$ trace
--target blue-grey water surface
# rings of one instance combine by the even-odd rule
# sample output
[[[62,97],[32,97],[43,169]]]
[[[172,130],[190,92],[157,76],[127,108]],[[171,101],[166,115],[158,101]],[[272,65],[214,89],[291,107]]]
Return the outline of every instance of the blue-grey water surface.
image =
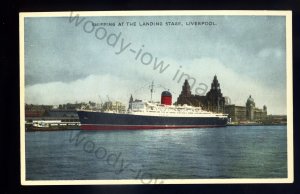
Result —
[[[145,179],[149,178],[164,179],[229,178],[282,178],[287,177],[287,131],[286,126],[230,126],[222,128],[218,128],[155,130],[131,130],[109,131],[78,131],[26,132],[26,180],[91,180],[114,179]]]

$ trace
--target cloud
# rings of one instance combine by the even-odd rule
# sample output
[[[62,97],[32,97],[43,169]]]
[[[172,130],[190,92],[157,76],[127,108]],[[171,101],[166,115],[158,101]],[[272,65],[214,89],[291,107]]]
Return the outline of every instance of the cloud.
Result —
[[[282,91],[264,86],[258,79],[252,79],[245,74],[238,73],[227,67],[218,60],[209,58],[203,58],[190,61],[181,61],[182,68],[176,79],[173,79],[178,66],[173,63],[172,69],[169,69],[169,73],[159,73],[146,66],[137,68],[135,72],[131,77],[119,75],[120,76],[114,76],[110,74],[101,75],[90,75],[83,79],[79,79],[68,83],[60,82],[54,82],[42,84],[37,84],[26,87],[26,103],[51,104],[59,104],[69,102],[93,101],[100,102],[99,95],[103,101],[107,100],[107,95],[112,100],[117,100],[122,102],[127,105],[128,99],[132,93],[135,98],[149,100],[150,96],[149,84],[154,80],[156,86],[153,99],[159,101],[161,92],[168,88],[173,94],[173,101],[174,103],[180,93],[184,78],[179,82],[179,76],[183,73],[188,74],[196,79],[196,84],[191,93],[196,94],[196,89],[200,83],[205,83],[209,89],[214,75],[217,75],[224,96],[228,96],[233,104],[244,106],[246,101],[250,94],[255,100],[256,106],[262,108],[263,105],[267,105],[269,113],[276,114],[282,114],[286,112],[285,104],[286,100],[285,91]],[[173,62],[169,58],[167,62]],[[126,76],[130,71],[124,73]],[[139,78],[143,76],[143,81]]]
[[[283,54],[281,50],[277,48],[267,48],[260,50],[260,52],[258,54],[259,57],[265,58],[269,57],[278,58],[282,57]]]
[[[250,93],[255,100],[258,107],[268,106],[269,112],[281,114],[286,112],[285,35],[285,22],[284,17],[208,16],[179,16],[174,19],[185,21],[213,20],[217,25],[213,27],[137,27],[106,27],[109,33],[122,33],[125,43],[133,43],[130,47],[136,51],[143,48],[143,52],[149,52],[160,61],[171,65],[162,74],[153,68],[153,63],[149,65],[143,65],[139,59],[135,61],[135,55],[128,51],[118,55],[115,54],[121,43],[117,44],[116,48],[109,46],[106,42],[96,39],[93,33],[89,34],[83,31],[82,26],[77,27],[68,23],[68,18],[32,18],[25,21],[25,61],[26,103],[53,104],[90,100],[99,101],[99,94],[105,99],[107,94],[113,99],[122,101],[126,104],[131,93],[137,98],[148,99],[150,95],[149,86],[152,80],[157,87],[153,98],[159,100],[161,91],[168,89],[172,92],[174,101],[180,93],[184,78],[179,78],[182,72],[197,79],[193,91],[195,95],[197,86],[203,89],[203,83],[210,87],[214,74],[218,76],[223,94],[230,97],[232,102],[239,105],[244,105]],[[146,21],[155,18],[151,17],[121,17],[125,21]],[[121,18],[111,17],[105,17],[100,20],[106,22],[117,21]],[[168,21],[171,17],[161,17],[156,20]],[[97,17],[87,19],[98,21]],[[177,77],[175,75],[178,70],[180,71]]]
[[[88,77],[67,83],[61,82],[53,82],[41,84],[36,84],[31,86],[27,86],[25,91],[26,103],[51,104],[59,104],[69,102],[86,102],[90,100],[99,101],[99,96],[106,100],[108,95],[113,100],[125,100],[129,99],[129,94],[127,88],[133,83],[130,81],[121,79],[115,76],[107,75],[89,75]]]
[[[286,92],[285,88],[281,90],[275,87],[269,87],[263,83],[259,77],[255,79],[251,76],[247,75],[247,73],[243,73],[237,72],[230,68],[229,68],[217,59],[209,58],[202,58],[200,59],[196,59],[192,61],[185,61],[181,62],[186,73],[188,73],[192,76],[197,78],[197,82],[204,83],[210,87],[212,80],[214,75],[217,75],[221,88],[223,95],[230,97],[232,103],[238,105],[244,106],[248,97],[249,97],[250,93],[256,102],[256,106],[262,108],[263,105],[267,105],[269,113],[276,114],[281,114],[286,113]]]

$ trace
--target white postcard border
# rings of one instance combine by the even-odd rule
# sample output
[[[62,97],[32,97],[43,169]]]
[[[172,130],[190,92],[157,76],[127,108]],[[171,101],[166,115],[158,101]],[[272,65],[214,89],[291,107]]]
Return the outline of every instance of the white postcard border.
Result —
[[[19,32],[20,66],[20,151],[21,185],[119,185],[144,184],[139,180],[135,179],[131,180],[52,180],[43,181],[35,180],[26,180],[26,167],[25,144],[25,65],[25,58],[24,54],[25,50],[24,43],[24,20],[28,17],[69,17],[71,13],[76,15],[85,16],[181,16],[198,15],[221,16],[225,15],[234,16],[249,16],[253,15],[258,16],[286,16],[286,54],[287,96],[287,161],[288,169],[287,178],[257,178],[251,179],[247,178],[217,179],[162,179],[164,184],[231,184],[254,183],[293,183],[294,179],[294,168],[293,129],[293,93],[292,60],[292,11],[253,11],[249,10],[245,11],[237,10],[221,10],[215,11],[211,10],[187,11],[180,11],[98,11],[80,11],[58,12],[23,12],[19,13]]]

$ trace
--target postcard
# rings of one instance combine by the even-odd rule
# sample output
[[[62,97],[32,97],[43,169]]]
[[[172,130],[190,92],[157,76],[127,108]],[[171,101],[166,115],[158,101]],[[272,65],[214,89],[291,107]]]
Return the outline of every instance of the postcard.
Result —
[[[71,11],[67,12],[20,12],[20,99],[21,185],[153,184],[191,184],[292,183],[294,178],[293,149],[292,48],[292,11],[108,11],[84,12]]]

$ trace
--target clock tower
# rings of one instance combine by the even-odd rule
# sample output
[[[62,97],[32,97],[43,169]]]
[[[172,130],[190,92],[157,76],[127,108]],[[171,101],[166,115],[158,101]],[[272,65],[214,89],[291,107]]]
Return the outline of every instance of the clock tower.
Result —
[[[216,112],[224,112],[225,100],[221,91],[219,82],[218,81],[217,76],[215,75],[211,84],[211,88],[209,92],[208,92],[206,96],[207,98],[207,106],[209,111]]]

